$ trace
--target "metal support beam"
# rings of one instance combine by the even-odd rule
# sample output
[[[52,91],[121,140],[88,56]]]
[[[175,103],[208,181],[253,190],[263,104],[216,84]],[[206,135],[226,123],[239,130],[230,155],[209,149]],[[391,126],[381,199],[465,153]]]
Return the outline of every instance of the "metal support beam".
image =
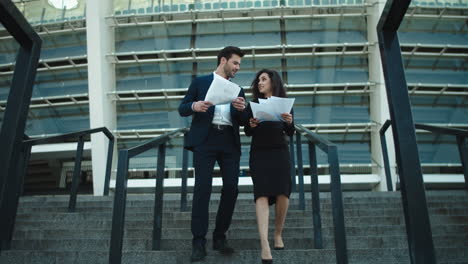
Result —
[[[163,189],[165,173],[164,166],[165,168],[166,143],[164,143],[159,145],[158,149],[157,166],[156,184],[155,197],[154,211],[153,234],[153,239],[152,250],[161,250],[162,223],[163,205],[163,201],[164,189]]]
[[[183,147],[182,146],[183,150],[182,164],[181,179],[182,182],[181,187],[181,212],[183,212],[188,211],[187,204],[187,182],[188,162],[188,150]],[[184,134],[184,142],[186,137]]]
[[[464,174],[465,182],[465,189],[467,189],[468,191],[468,141],[466,137],[458,136],[457,137],[457,142],[460,155],[460,160],[462,164]]]
[[[77,146],[77,150],[75,160],[74,170],[71,187],[71,193],[69,203],[68,211],[70,212],[74,212],[75,210],[78,191],[81,178],[81,167],[83,150],[84,144],[84,140],[83,136],[80,136],[78,142]]]
[[[16,65],[4,114],[0,134],[0,145],[2,149],[0,153],[0,215],[3,215],[0,219],[0,250],[4,248],[4,243],[9,244],[11,228],[13,228],[17,202],[15,196],[14,190],[15,186],[6,186],[13,182],[17,182],[18,177],[16,168],[18,161],[22,159],[20,148],[22,144],[32,93],[33,86],[40,54],[41,45],[42,41],[17,8],[10,0],[0,0],[0,21],[8,32],[13,36],[20,46],[16,61]],[[7,190],[14,192],[8,194]],[[7,209],[14,207],[14,210]],[[13,219],[13,223],[8,221]]]
[[[122,252],[123,242],[125,214],[126,205],[127,187],[127,182],[129,159],[129,150],[120,150],[118,157],[118,169],[116,179],[113,213],[112,220],[112,226],[110,244],[110,248],[109,263],[116,264],[120,264],[122,260]]]
[[[410,259],[412,264],[427,264],[436,263],[431,229],[425,193],[419,156],[417,148],[415,130],[403,64],[397,32],[411,1],[407,0],[398,1],[388,0],[377,26],[378,35],[385,80],[395,146],[396,157],[401,184],[402,203],[404,207]]]
[[[302,148],[301,133],[297,132],[296,135],[296,142],[297,148],[296,146],[297,155],[298,173],[299,187],[298,185],[299,199],[299,209],[301,210],[305,210],[305,201],[304,188],[303,165],[302,152]]]
[[[313,221],[314,239],[314,245],[316,249],[323,249],[322,233],[322,229],[320,209],[320,199],[318,177],[317,158],[316,153],[315,144],[309,141],[308,145],[309,149],[310,172],[311,180],[312,204]]]

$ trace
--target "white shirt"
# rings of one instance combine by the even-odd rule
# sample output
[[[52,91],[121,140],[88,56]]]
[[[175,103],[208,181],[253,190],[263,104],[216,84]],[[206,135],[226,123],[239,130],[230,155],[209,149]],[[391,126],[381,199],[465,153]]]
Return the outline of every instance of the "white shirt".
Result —
[[[214,116],[212,122],[213,124],[222,125],[228,125],[232,126],[230,110],[230,103],[226,104],[215,105]],[[214,72],[213,72],[214,78],[224,78]]]

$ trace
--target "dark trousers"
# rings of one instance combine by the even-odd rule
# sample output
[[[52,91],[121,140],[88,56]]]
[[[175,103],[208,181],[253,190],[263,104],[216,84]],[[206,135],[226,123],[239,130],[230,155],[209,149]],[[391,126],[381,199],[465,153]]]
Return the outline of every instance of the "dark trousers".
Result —
[[[194,148],[194,158],[195,180],[192,209],[192,217],[191,228],[193,236],[193,243],[199,243],[204,245],[207,242],[205,237],[208,230],[209,212],[209,205],[212,188],[212,174],[216,160],[221,170],[223,185],[221,192],[221,197],[217,214],[215,228],[213,235],[213,239],[225,239],[225,233],[228,229],[230,225],[238,193],[238,184],[240,153],[238,148],[234,142],[234,132],[231,126],[222,130],[211,128],[210,133],[206,141],[201,145]]]

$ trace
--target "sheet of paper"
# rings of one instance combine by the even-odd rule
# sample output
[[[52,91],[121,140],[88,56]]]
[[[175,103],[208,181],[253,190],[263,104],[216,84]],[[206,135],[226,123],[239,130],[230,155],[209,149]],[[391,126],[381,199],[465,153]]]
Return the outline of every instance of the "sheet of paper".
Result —
[[[249,102],[253,113],[253,117],[258,119],[261,121],[259,122],[268,121],[282,121],[273,113],[274,111],[273,107],[269,104],[261,104],[253,102]]]
[[[229,103],[234,99],[237,98],[240,91],[240,87],[236,84],[216,75],[215,74],[213,81],[210,86],[206,95],[205,101],[210,101],[215,105]]]
[[[280,114],[285,113],[290,113],[291,110],[295,100],[295,98],[285,98],[275,97],[273,96],[269,98],[270,103],[274,106],[276,112]]]
[[[294,98],[287,98],[271,97],[267,99],[259,99],[259,103],[251,102],[250,103],[253,114],[253,116],[261,121],[282,121],[281,114],[284,113],[290,113],[295,100]]]

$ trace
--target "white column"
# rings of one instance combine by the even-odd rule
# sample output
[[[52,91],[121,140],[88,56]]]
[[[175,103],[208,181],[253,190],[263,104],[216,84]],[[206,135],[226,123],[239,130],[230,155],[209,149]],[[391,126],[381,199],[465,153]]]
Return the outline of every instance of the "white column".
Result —
[[[115,89],[115,66],[107,61],[106,55],[114,51],[114,30],[106,22],[105,17],[113,14],[113,0],[100,0],[98,1],[87,1],[86,13],[87,31],[88,83],[89,102],[90,120],[90,127],[95,128],[105,126],[111,131],[116,130],[116,105],[107,94]],[[94,195],[99,196],[103,195],[108,144],[108,138],[100,133],[92,135],[91,140],[91,147],[93,174],[93,183]],[[117,167],[116,166],[116,146],[114,150],[113,168]]]
[[[375,87],[371,89],[370,98],[370,113],[371,119],[376,125],[371,132],[371,156],[373,165],[372,173],[380,176],[380,184],[374,189],[380,191],[386,191],[387,187],[379,130],[385,122],[390,116],[381,61],[377,32],[376,28],[386,2],[385,0],[370,0],[369,2],[372,6],[368,8],[367,25],[368,42],[372,44],[369,48],[369,54],[368,58],[369,66],[369,81],[375,83]],[[393,189],[394,191],[397,177],[395,167],[395,151],[391,127],[389,127],[386,133],[387,145],[392,177]]]

